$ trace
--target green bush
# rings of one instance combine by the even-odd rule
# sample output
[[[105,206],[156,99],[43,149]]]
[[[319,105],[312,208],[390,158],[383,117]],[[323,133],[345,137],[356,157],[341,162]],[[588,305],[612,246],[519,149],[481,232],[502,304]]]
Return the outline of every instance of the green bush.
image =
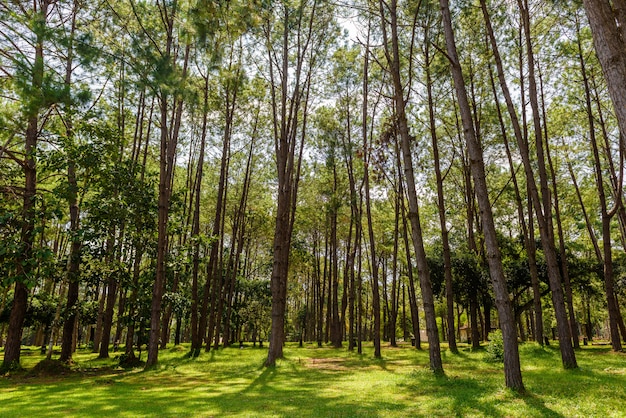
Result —
[[[489,360],[496,362],[504,362],[504,350],[502,333],[500,329],[494,331],[489,334],[489,343],[486,350],[487,356]]]

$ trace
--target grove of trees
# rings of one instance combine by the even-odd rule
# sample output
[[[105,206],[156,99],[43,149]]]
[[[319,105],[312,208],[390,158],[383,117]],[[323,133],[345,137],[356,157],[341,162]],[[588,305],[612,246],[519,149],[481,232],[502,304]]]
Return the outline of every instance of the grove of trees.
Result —
[[[19,367],[21,344],[40,345],[50,359],[60,343],[60,360],[69,363],[78,344],[87,344],[104,359],[114,342],[124,348],[123,362],[137,361],[146,346],[145,367],[158,364],[159,348],[190,341],[190,357],[244,340],[269,345],[266,366],[274,366],[285,341],[309,341],[361,351],[363,341],[373,341],[377,358],[381,356],[381,341],[411,340],[419,350],[427,339],[431,371],[444,374],[441,349],[457,352],[457,341],[469,342],[477,349],[495,328],[503,331],[505,385],[523,391],[518,342],[558,343],[564,368],[577,368],[576,348],[595,339],[609,340],[613,351],[621,351],[626,332],[622,312],[626,304],[626,209],[623,204],[626,121],[626,6],[622,0],[500,1],[294,0],[269,1],[171,0],[36,0],[0,2],[0,343],[4,350],[3,370]]]

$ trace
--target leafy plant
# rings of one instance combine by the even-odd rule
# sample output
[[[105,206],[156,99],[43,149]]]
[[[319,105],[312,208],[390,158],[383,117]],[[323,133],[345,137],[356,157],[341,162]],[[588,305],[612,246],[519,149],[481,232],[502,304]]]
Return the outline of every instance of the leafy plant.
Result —
[[[489,343],[486,350],[487,356],[488,359],[495,362],[504,362],[504,350],[502,333],[500,329],[494,331],[489,334]]]

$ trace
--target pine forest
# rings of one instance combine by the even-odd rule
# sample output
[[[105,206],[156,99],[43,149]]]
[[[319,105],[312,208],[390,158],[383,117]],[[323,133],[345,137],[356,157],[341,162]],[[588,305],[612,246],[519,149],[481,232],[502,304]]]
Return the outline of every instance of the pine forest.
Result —
[[[593,346],[604,347],[601,361],[617,361],[624,377],[623,345],[626,341],[626,218],[624,169],[626,164],[626,2],[622,0],[412,0],[1,0],[0,5],[0,340],[3,375],[19,374],[31,346],[40,359],[70,367],[80,352],[140,371],[158,370],[168,349],[178,346],[185,361],[204,360],[229,348],[258,348],[260,370],[277,370],[303,346],[382,359],[398,347],[425,354],[419,365],[434,376],[443,376],[468,352],[499,350],[498,380],[515,393],[526,393],[527,346],[556,353],[559,374],[582,369],[579,357]],[[460,414],[499,415],[487,409]]]

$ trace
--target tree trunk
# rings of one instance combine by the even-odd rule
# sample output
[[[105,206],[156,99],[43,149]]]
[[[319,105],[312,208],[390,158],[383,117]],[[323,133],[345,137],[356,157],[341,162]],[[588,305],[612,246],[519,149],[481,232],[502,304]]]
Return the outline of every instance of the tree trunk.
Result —
[[[169,208],[172,191],[172,183],[178,138],[182,115],[183,101],[181,97],[174,97],[173,104],[174,119],[170,129],[170,122],[168,118],[168,111],[170,104],[170,98],[166,88],[161,88],[159,95],[160,121],[160,147],[157,239],[156,275],[152,293],[150,324],[150,329],[148,341],[148,353],[145,368],[150,368],[157,364],[159,348],[162,300],[165,288],[167,268],[166,263],[169,238],[168,236]],[[165,22],[167,26],[166,31],[167,36],[165,54],[162,58],[170,64],[177,58],[172,55],[174,43],[174,23],[178,12],[176,1],[167,15],[169,19]],[[183,62],[182,79],[186,78],[188,61],[190,49],[190,44],[186,45]]]
[[[68,286],[66,308],[66,316],[63,327],[60,361],[65,362],[71,362],[74,347],[73,342],[77,318],[76,305],[79,294],[79,271],[81,259],[81,252],[82,242],[78,235],[80,219],[78,201],[78,189],[76,175],[76,164],[73,157],[69,157],[67,173],[68,189],[68,201],[70,216],[70,234],[71,238],[70,252],[68,256],[67,277]],[[76,24],[76,15],[79,6],[78,2],[74,2],[71,27],[66,65],[65,85],[68,91],[71,87],[71,79],[73,68],[73,43]],[[67,114],[65,122],[68,143],[73,144],[74,137],[72,116]]]
[[[524,31],[528,64],[529,98],[532,110],[537,162],[541,192],[541,201],[538,195],[532,195],[536,206],[535,208],[540,228],[541,238],[545,255],[552,298],[559,339],[559,345],[563,364],[565,368],[577,368],[577,363],[572,344],[572,340],[562,287],[562,279],[556,254],[552,216],[552,201],[546,167],[545,147],[539,107],[535,74],[535,65],[527,0],[518,0],[522,23]]]
[[[508,139],[506,133],[506,129],[502,114],[491,67],[489,69],[490,81],[493,93],[500,126],[512,180],[514,187],[518,217],[522,230],[524,242],[524,247],[527,255],[534,305],[534,311],[533,336],[536,342],[543,346],[544,342],[543,335],[543,315],[536,257],[536,248],[534,231],[533,208],[529,192],[527,201],[528,223],[526,221],[520,189],[517,179],[516,169],[513,160]],[[489,14],[487,10],[485,1],[481,0],[481,7],[486,24],[488,34],[490,41],[495,41],[495,37],[493,31]],[[496,43],[492,43],[498,69],[498,74],[503,73],[502,65]],[[491,330],[485,330],[485,339],[490,331]],[[501,82],[505,81],[501,78]]]
[[[435,110],[432,90],[431,67],[432,60],[429,56],[430,52],[430,41],[425,34],[425,64],[426,82],[429,112],[429,125],[431,138],[433,149],[433,161],[435,169],[435,176],[437,187],[437,199],[442,242],[442,246],[444,266],[444,275],[446,300],[447,336],[450,351],[454,353],[458,352],[455,335],[454,308],[454,300],[452,276],[451,253],[449,243],[449,236],[447,224],[445,203],[443,187],[443,176],[441,170],[439,152],[439,141],[437,135],[435,117]]]
[[[15,260],[16,276],[13,303],[10,314],[2,369],[7,369],[19,367],[21,345],[22,329],[26,313],[28,300],[28,281],[33,269],[32,261],[35,229],[35,203],[37,179],[36,162],[35,158],[39,133],[39,124],[38,108],[29,112],[28,121],[25,136],[24,160],[22,166],[25,182],[23,194],[22,219],[22,224],[20,236],[20,251]],[[41,90],[44,72],[43,44],[49,0],[42,1],[35,3],[33,23],[33,31],[36,35],[35,54],[32,72],[32,86],[35,91]],[[37,10],[37,3],[41,8]]]
[[[626,92],[623,88],[626,84],[626,48],[620,31],[624,31],[624,2],[614,2],[614,6],[607,0],[583,0],[583,2],[592,32],[595,50],[601,65],[607,84],[609,93],[616,115],[621,136],[626,136]],[[618,8],[620,21],[618,25],[614,8]]]
[[[312,25],[318,15],[315,5],[306,10],[303,4],[295,12],[295,16],[290,12],[289,5],[284,4],[282,50],[277,52],[268,47],[271,98],[277,174],[277,206],[273,245],[273,264],[270,284],[272,297],[270,345],[265,365],[273,367],[278,359],[283,357],[283,345],[285,337],[285,313],[287,293],[287,281],[291,240],[296,211],[297,195],[306,127],[311,78],[314,70],[311,66],[305,67],[306,56],[316,53],[310,41],[314,30]],[[296,45],[290,45],[290,30],[297,30]],[[292,49],[298,52],[295,57],[289,55]],[[280,87],[277,85],[276,70],[279,74]],[[269,24],[268,22],[266,27],[269,45]],[[290,68],[290,63],[295,61],[295,68]],[[293,87],[290,97],[289,87]],[[292,26],[286,22],[294,22]],[[281,68],[276,68],[279,63]]]
[[[107,290],[106,307],[104,314],[102,332],[99,354],[99,358],[109,358],[109,348],[112,325],[113,321],[114,307],[117,294],[117,278],[113,275],[108,279]]]
[[[622,351],[622,347],[618,325],[618,318],[619,314],[617,304],[615,297],[614,285],[611,236],[611,221],[620,206],[620,199],[619,197],[613,210],[608,209],[600,157],[595,132],[595,125],[592,110],[590,90],[584,61],[582,57],[581,47],[579,42],[579,59],[581,66],[581,72],[585,89],[585,100],[589,123],[590,142],[593,153],[595,166],[595,176],[601,212],[603,244],[603,260],[604,270],[604,281],[609,319],[609,326],[611,338],[611,343],[613,351]],[[621,187],[618,195],[621,195]]]
[[[439,336],[434,305],[434,298],[426,256],[421,225],[410,142],[411,142],[406,115],[406,104],[403,86],[400,76],[400,59],[397,20],[397,5],[396,0],[392,0],[390,7],[391,46],[392,52],[387,47],[385,51],[393,82],[394,88],[394,99],[397,127],[400,136],[406,182],[409,207],[408,217],[411,225],[411,236],[415,253],[417,267],[424,308],[429,347],[430,367],[435,373],[443,373],[443,366],[441,358]],[[384,6],[381,1],[380,6],[383,35],[383,40],[387,40]]]
[[[444,29],[449,60],[462,119],[464,135],[466,140],[470,158],[472,174],[481,215],[491,279],[494,290],[503,335],[505,384],[509,388],[520,391],[524,390],[520,366],[515,320],[512,310],[505,278],[496,234],[496,230],[490,203],[486,181],[482,150],[476,139],[461,67],[458,58],[448,3],[448,0],[440,0]]]
[[[198,280],[200,257],[200,243],[199,239],[200,229],[200,208],[201,186],[203,176],[204,156],[207,132],[208,112],[208,76],[204,78],[203,101],[203,115],[201,140],[196,172],[192,222],[192,230],[191,232],[193,244],[192,265],[192,277],[191,318],[190,322],[191,330],[191,354],[193,358],[199,355],[202,344],[203,333],[201,331],[198,320],[198,313],[199,305]]]

